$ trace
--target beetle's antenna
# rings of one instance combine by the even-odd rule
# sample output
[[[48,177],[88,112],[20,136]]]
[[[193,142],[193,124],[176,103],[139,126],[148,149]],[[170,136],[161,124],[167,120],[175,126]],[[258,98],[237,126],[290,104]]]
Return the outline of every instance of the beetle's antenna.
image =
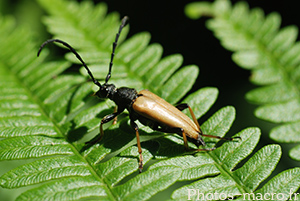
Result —
[[[111,76],[111,70],[113,65],[113,61],[115,53],[115,51],[119,37],[123,28],[125,27],[126,23],[127,22],[129,18],[126,15],[122,20],[122,22],[119,28],[119,30],[117,34],[116,35],[115,41],[114,41],[111,55],[111,59],[109,65],[109,71],[106,77],[106,79],[105,83],[107,83],[109,80]]]
[[[61,40],[57,39],[51,39],[46,41],[40,46],[40,47],[38,51],[37,56],[39,56],[41,51],[42,51],[43,47],[49,43],[54,42],[60,43],[69,49],[77,58],[82,64],[85,68],[87,71],[89,75],[92,79],[94,83],[95,84],[101,88],[102,87],[100,83],[96,80],[89,69],[86,64],[81,57],[73,47],[72,47],[67,43]]]

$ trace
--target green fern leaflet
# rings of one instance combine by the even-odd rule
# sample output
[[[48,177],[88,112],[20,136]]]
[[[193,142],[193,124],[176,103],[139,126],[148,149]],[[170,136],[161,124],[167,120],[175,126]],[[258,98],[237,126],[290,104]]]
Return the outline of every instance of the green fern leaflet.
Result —
[[[211,3],[205,2],[189,4],[186,8],[186,14],[193,19],[205,15],[214,17],[207,22],[207,27],[214,32],[215,36],[220,39],[221,43],[225,48],[234,52],[232,59],[241,67],[252,71],[251,82],[257,85],[264,85],[247,93],[246,98],[251,102],[262,105],[256,109],[255,114],[258,118],[272,122],[282,124],[271,130],[270,136],[273,140],[284,143],[300,143],[300,83],[299,79],[300,51],[300,42],[295,42],[298,36],[298,28],[294,26],[290,26],[280,29],[281,19],[280,15],[275,12],[265,16],[262,10],[258,8],[250,10],[245,2],[240,2],[233,6],[229,1],[222,0]],[[300,160],[300,146],[298,145],[290,150],[290,157],[296,160]]]
[[[217,146],[216,150],[210,152],[188,153],[184,152],[183,139],[176,135],[167,135],[152,131],[148,128],[141,126],[141,137],[145,167],[145,171],[138,175],[138,154],[134,132],[130,128],[126,114],[120,116],[116,125],[107,125],[104,137],[101,142],[89,147],[82,143],[99,133],[99,123],[102,117],[114,111],[114,105],[109,101],[101,101],[90,96],[93,92],[93,84],[87,81],[88,77],[84,69],[77,70],[72,64],[77,62],[72,54],[66,53],[66,60],[48,59],[50,51],[43,51],[40,57],[36,58],[38,47],[30,30],[19,25],[17,29],[14,18],[0,16],[0,46],[6,51],[0,51],[0,161],[16,161],[22,159],[25,163],[1,175],[0,184],[2,188],[13,189],[26,188],[15,200],[143,200],[154,199],[160,191],[164,191],[176,183],[177,187],[169,199],[187,201],[189,189],[199,189],[204,193],[223,193],[228,199],[232,196],[240,200],[245,193],[281,193],[287,198],[292,187],[294,193],[300,186],[300,169],[296,168],[282,172],[260,187],[260,184],[270,176],[280,159],[282,149],[277,145],[267,145],[250,157],[260,138],[260,130],[256,128],[246,128],[234,136],[240,136],[242,140],[227,142],[205,139],[209,147]],[[117,52],[111,82],[119,86],[133,87],[138,90],[147,88],[172,103],[176,103],[187,94],[194,83],[199,71],[195,65],[182,67],[182,55],[172,55],[161,59],[162,47],[158,44],[149,44],[150,33],[139,33],[125,40],[126,34],[122,34],[121,42]],[[50,14],[43,20],[51,34],[75,46],[90,67],[96,78],[103,79],[106,74],[111,50],[111,45],[118,27],[120,19],[117,13],[106,14],[106,5],[100,4],[95,6],[90,2],[84,1],[79,4],[73,1],[51,0],[39,0],[40,5]],[[235,119],[235,109],[228,105],[218,111],[202,124],[202,130],[209,134],[223,136],[227,133]],[[219,91],[215,88],[207,87],[198,90],[185,98],[183,102],[188,102],[194,110],[197,118],[203,116],[215,102]],[[80,11],[85,14],[80,17],[76,14]],[[194,200],[198,195],[190,195]]]

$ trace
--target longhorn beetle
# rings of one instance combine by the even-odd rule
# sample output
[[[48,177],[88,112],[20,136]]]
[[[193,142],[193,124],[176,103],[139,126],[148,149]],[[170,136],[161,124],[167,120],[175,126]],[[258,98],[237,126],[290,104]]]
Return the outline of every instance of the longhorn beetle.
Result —
[[[206,147],[206,145],[201,136],[228,140],[232,140],[235,138],[223,138],[218,136],[203,134],[203,133],[191,108],[187,103],[181,103],[175,107],[150,91],[144,90],[137,92],[135,89],[126,87],[116,88],[114,84],[108,84],[111,74],[115,52],[118,40],[122,30],[126,24],[128,18],[126,15],[122,20],[114,42],[112,46],[112,50],[108,73],[104,84],[100,84],[95,78],[79,54],[67,43],[58,39],[51,39],[46,41],[41,45],[37,55],[38,56],[45,45],[52,42],[56,42],[61,44],[68,48],[80,61],[84,67],[86,69],[94,84],[98,86],[99,90],[94,94],[100,98],[108,98],[117,104],[117,111],[104,117],[101,121],[100,128],[100,135],[97,139],[91,141],[96,142],[100,140],[104,134],[103,128],[103,124],[107,123],[115,118],[126,109],[129,111],[130,124],[136,134],[139,157],[139,172],[142,172],[143,162],[142,152],[139,135],[139,129],[135,121],[138,120],[144,125],[148,126],[154,130],[167,133],[175,133],[180,135],[183,137],[185,149],[189,150],[187,141],[193,142],[197,147],[201,145]],[[181,111],[188,108],[193,120],[193,121]],[[197,149],[197,151],[207,151],[215,149],[213,148],[209,149]]]

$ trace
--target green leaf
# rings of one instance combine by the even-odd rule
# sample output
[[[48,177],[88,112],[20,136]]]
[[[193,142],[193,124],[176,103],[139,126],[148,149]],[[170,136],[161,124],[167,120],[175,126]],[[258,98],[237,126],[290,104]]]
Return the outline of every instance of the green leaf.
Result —
[[[216,88],[210,87],[206,87],[201,89],[191,94],[182,101],[189,104],[193,106],[193,111],[197,119],[198,118],[199,118],[207,112],[212,106],[215,102],[217,98],[218,94],[218,90]],[[188,111],[184,111],[188,116],[190,115]]]
[[[296,186],[298,186],[300,182],[300,170],[299,168],[295,168],[293,169],[287,170],[281,173],[273,178],[260,189],[261,190],[256,191],[256,194],[261,193],[262,195],[266,195],[266,194],[271,192],[275,194],[276,193],[278,197],[278,199],[284,200],[293,199],[293,193],[296,192],[297,188]]]
[[[291,86],[285,85],[287,84],[277,83],[279,84],[275,84],[263,87],[258,88],[253,90],[246,94],[246,98],[250,101],[256,102],[260,104],[275,102],[281,102],[289,100],[293,98],[297,98],[295,96],[295,91],[293,87]]]
[[[275,140],[278,141],[286,143],[299,143],[300,141],[299,130],[300,132],[300,123],[298,120],[297,122],[289,123],[273,128],[271,131],[270,137]],[[295,160],[300,160],[300,146],[298,145],[290,149],[289,156]]]
[[[295,122],[293,123],[285,124],[281,126],[279,126],[273,129],[272,130],[270,137],[273,139],[280,140],[280,141],[288,143],[293,142],[300,142],[300,136],[299,130],[300,132],[300,126],[299,122]]]
[[[300,146],[298,145],[294,147],[293,147],[289,153],[290,157],[295,160],[299,160],[300,158],[300,153],[299,155],[300,151]]]
[[[281,155],[281,150],[279,146],[277,145],[273,145],[269,146],[266,146],[263,148],[258,152],[241,168],[240,168],[232,173],[236,176],[240,178],[241,182],[242,182],[246,185],[248,190],[252,191],[255,190],[262,181],[271,174],[275,167],[275,164],[277,164]],[[264,162],[263,160],[262,162],[261,158],[265,158]]]
[[[298,27],[294,26],[289,26],[281,28],[281,17],[276,11],[265,16],[262,9],[258,8],[250,9],[246,2],[240,2],[233,5],[228,0],[211,2],[208,9],[208,2],[196,2],[186,6],[186,15],[194,19],[206,15],[204,10],[210,13],[213,18],[207,21],[207,26],[221,42],[222,46],[227,49],[233,51],[232,58],[240,67],[251,70],[250,81],[257,85],[263,85],[246,93],[246,99],[260,105],[255,111],[255,116],[261,119],[279,124],[283,124],[272,130],[269,137],[278,142],[291,143],[299,142],[300,136],[295,134],[298,130],[296,124],[299,124],[300,116],[300,100],[299,81],[300,73],[299,69],[300,59],[300,43],[296,41],[298,34]],[[295,159],[300,160],[295,151],[299,149],[295,148],[289,154]],[[228,6],[220,6],[225,3]]]
[[[163,49],[162,48],[159,44],[151,44],[153,45],[149,45],[149,46],[145,51],[130,62],[130,68],[133,72],[138,73],[143,76],[146,76],[150,73],[147,73],[153,69],[154,69],[154,65],[160,60],[162,53]],[[152,74],[153,76],[151,77],[156,78],[157,76],[157,74]],[[149,80],[147,80],[148,82],[149,84]],[[162,68],[161,71],[163,70]]]
[[[20,166],[12,171],[7,173],[2,177],[2,181],[1,185],[10,188],[14,188],[43,182],[44,181],[61,178],[73,176],[87,176],[91,175],[91,173],[85,162],[74,156],[69,157],[55,157],[36,161]]]
[[[32,189],[22,194],[16,199],[17,201],[28,200],[65,200],[66,198],[70,200],[78,200],[84,198],[89,198],[96,197],[101,199],[107,197],[107,193],[108,189],[104,184],[96,180],[92,177],[76,177],[74,178],[68,178],[58,181],[51,182],[44,185],[40,187]]]
[[[158,63],[150,69],[148,73],[142,76],[145,78],[147,86],[151,86],[151,90],[158,90],[173,73],[182,65],[183,59],[181,55],[177,54],[178,55],[171,55],[164,58]]]
[[[65,140],[45,137],[39,136],[20,136],[22,137],[10,138],[0,141],[0,151],[1,155],[0,159],[3,160],[21,159],[32,158],[61,154],[73,154],[72,149],[68,143]]]
[[[158,192],[164,189],[174,183],[180,175],[181,171],[180,168],[172,167],[160,167],[148,171],[144,174],[141,174],[130,181],[126,183],[115,188],[113,191],[118,197],[119,200],[142,200],[149,199],[153,195]]]
[[[158,94],[164,99],[171,103],[172,104],[174,104],[180,100],[183,96],[183,94],[187,93],[191,88],[195,81],[198,75],[198,68],[195,66],[187,66],[183,68],[182,68],[171,77],[160,89]]]
[[[172,199],[177,200],[194,199],[213,200],[222,200],[236,196],[240,198],[248,194],[260,192],[269,187],[267,184],[257,191],[255,190],[261,182],[267,178],[274,169],[281,155],[281,148],[277,145],[269,145],[260,150],[246,162],[246,164],[240,168],[232,171],[233,164],[222,164],[222,166],[216,165],[216,170],[219,170],[220,174],[215,177],[208,178],[194,182],[175,191],[172,195]],[[243,137],[248,134],[257,136],[258,130],[251,133],[250,129],[239,134]],[[247,147],[243,147],[243,142],[238,149],[234,150],[234,152],[238,153],[242,150],[250,149]],[[218,161],[214,154],[208,154],[216,161]],[[298,178],[293,185],[299,186]],[[281,178],[276,182],[280,183],[285,178]],[[270,190],[265,192],[273,192],[271,187]],[[286,173],[282,172],[280,176]],[[220,160],[224,161],[225,158]],[[180,165],[184,167],[186,165]],[[243,156],[246,157],[247,154]]]
[[[150,40],[150,34],[146,33],[141,33],[137,34],[128,40],[120,47],[118,51],[119,57],[121,57],[123,61],[127,63],[128,62],[130,61],[136,56],[143,50],[145,49],[148,44]]]
[[[209,133],[209,134],[223,137],[226,134],[230,128],[235,118],[235,110],[233,107],[229,106],[222,108],[213,115],[205,122],[203,123],[201,127],[204,133]],[[210,141],[217,141],[216,139],[214,140],[211,137]]]
[[[197,3],[192,3],[188,4],[185,8],[185,12],[188,17],[192,19],[197,19],[201,16],[207,16],[211,15],[212,12],[213,14],[213,10],[210,2],[198,2],[200,3],[195,2]]]
[[[258,117],[277,123],[286,122],[291,122],[300,120],[300,105],[298,100],[296,99],[292,99],[292,100],[281,103],[279,103],[269,104],[262,107],[260,107],[255,111],[255,115]]]

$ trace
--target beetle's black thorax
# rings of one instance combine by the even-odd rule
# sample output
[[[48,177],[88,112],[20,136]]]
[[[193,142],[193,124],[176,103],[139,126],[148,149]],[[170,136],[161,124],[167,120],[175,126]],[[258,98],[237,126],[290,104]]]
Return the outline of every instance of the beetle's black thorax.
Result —
[[[127,108],[129,111],[129,109],[134,101],[138,96],[138,94],[136,90],[132,88],[122,87],[117,89],[116,90],[116,91],[111,99],[111,100],[115,102],[118,107]]]
[[[118,108],[123,109],[127,108],[126,109],[130,110],[131,106],[134,101],[138,96],[136,89],[124,87],[118,88],[117,88],[114,86],[116,85],[104,83],[96,93],[96,97],[97,96],[100,98],[108,98],[113,101],[114,101]]]

